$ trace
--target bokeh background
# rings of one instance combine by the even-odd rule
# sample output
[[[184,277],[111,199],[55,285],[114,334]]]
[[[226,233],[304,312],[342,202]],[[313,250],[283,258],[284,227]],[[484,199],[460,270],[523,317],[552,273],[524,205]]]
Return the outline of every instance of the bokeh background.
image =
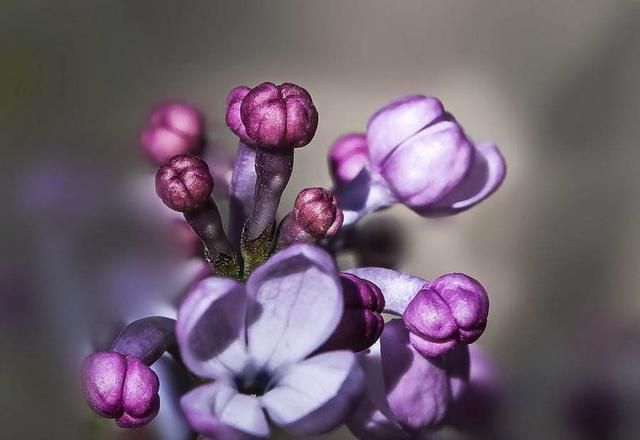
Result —
[[[613,438],[640,438],[640,380],[640,182],[637,169],[640,164],[640,1],[586,0],[515,2],[510,0],[410,1],[156,1],[3,0],[0,6],[0,180],[3,200],[0,255],[0,437],[30,439],[181,438],[179,423],[165,416],[154,429],[125,435],[94,420],[78,392],[76,372],[80,360],[94,346],[109,339],[118,324],[146,314],[166,311],[192,269],[159,238],[158,208],[150,178],[154,171],[138,151],[137,134],[151,105],[168,98],[184,98],[206,110],[209,138],[216,151],[232,154],[236,141],[224,125],[225,96],[232,86],[270,81],[300,83],[311,92],[321,117],[314,143],[296,153],[296,168],[282,207],[285,212],[301,187],[331,184],[324,159],[329,145],[340,133],[362,130],[373,111],[396,97],[417,93],[439,96],[476,139],[495,139],[508,160],[508,176],[501,190],[477,208],[453,218],[426,221],[400,207],[379,215],[396,217],[409,238],[402,269],[427,278],[449,271],[465,271],[485,283],[492,301],[489,327],[480,342],[500,367],[508,397],[499,425],[488,438],[504,439],[577,438],[565,421],[572,397],[595,386],[595,415],[607,412],[606,402],[614,402],[618,430]],[[324,438],[350,438],[344,430]],[[165,398],[163,412],[171,409]]]

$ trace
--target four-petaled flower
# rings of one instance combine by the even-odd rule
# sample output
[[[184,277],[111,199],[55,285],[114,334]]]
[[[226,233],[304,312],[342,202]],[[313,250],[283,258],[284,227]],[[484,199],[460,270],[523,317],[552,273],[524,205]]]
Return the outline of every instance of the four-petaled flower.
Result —
[[[280,251],[252,273],[245,285],[230,279],[213,277],[200,282],[180,307],[176,330],[183,360],[193,373],[213,381],[193,390],[182,398],[181,405],[189,422],[199,433],[216,438],[268,437],[270,431],[268,421],[298,435],[313,435],[329,431],[343,422],[363,390],[363,374],[354,353],[347,351],[332,351],[314,355],[315,351],[332,335],[343,314],[343,298],[338,272],[331,256],[319,248],[300,243]]]

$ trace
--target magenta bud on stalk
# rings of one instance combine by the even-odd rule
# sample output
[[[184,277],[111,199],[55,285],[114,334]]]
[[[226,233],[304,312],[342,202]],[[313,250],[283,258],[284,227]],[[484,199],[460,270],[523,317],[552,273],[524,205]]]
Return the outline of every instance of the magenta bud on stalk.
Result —
[[[294,206],[294,210],[286,216],[281,225],[278,234],[278,248],[282,248],[298,242],[311,242],[330,237],[336,234],[342,225],[343,214],[336,196],[326,189],[316,187],[305,189],[298,194]]]

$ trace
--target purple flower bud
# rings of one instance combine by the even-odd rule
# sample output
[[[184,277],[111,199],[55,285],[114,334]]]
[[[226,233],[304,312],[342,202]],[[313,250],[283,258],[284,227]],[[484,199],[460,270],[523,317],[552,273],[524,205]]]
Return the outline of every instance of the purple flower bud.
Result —
[[[350,133],[342,136],[336,140],[330,148],[329,157],[329,165],[332,177],[334,181],[337,185],[351,181],[360,173],[363,168],[368,168],[370,164],[366,139],[366,135],[361,133]]]
[[[197,156],[187,154],[173,157],[158,169],[155,180],[156,192],[166,206],[176,211],[182,212],[194,210],[209,200],[214,186],[213,179],[205,162]]]
[[[489,305],[489,300],[486,292],[481,284],[469,276],[458,273],[454,273],[440,276],[431,283],[425,285],[409,303],[403,315],[404,322],[410,333],[410,340],[414,347],[425,356],[437,356],[453,349],[457,343],[469,344],[478,339],[486,327]]]
[[[379,288],[371,282],[347,273],[341,273],[340,278],[342,286],[344,299],[344,310],[342,318],[335,331],[319,351],[328,351],[346,349],[356,352],[362,351],[368,348],[378,340],[384,328],[384,320],[381,314],[385,305],[385,300]]]
[[[157,375],[144,363],[140,359],[114,352],[97,352],[88,356],[83,363],[82,370],[82,382],[85,398],[90,408],[100,416],[108,418],[114,418],[119,426],[125,428],[139,427],[147,424],[157,416],[160,403],[158,394],[159,382]]]
[[[251,144],[258,144],[266,148],[279,150],[302,147],[308,144],[316,132],[318,121],[318,113],[308,92],[301,87],[290,83],[285,83],[277,86],[269,82],[265,82],[248,91],[245,87],[239,87],[231,91],[227,101],[227,123],[234,132],[240,137],[242,141]],[[240,122],[237,116],[237,107],[240,100]]]
[[[467,136],[461,126],[452,115],[446,112],[438,99],[424,96],[411,96],[393,102],[380,110],[370,119],[367,130],[368,148],[372,166],[384,179],[397,200],[424,216],[435,216],[456,213],[469,208],[487,197],[499,187],[505,175],[504,159],[494,144],[474,144]]]
[[[316,238],[324,238],[332,236],[340,229],[343,219],[343,214],[336,197],[329,191],[323,188],[317,187],[312,188],[306,188],[299,193],[295,201],[294,208],[294,214],[296,222],[303,231]]]
[[[203,116],[199,109],[187,103],[178,101],[172,101],[161,104],[153,109],[146,125],[140,133],[140,142],[144,152],[156,165],[161,165],[175,155],[184,154],[198,154],[202,151],[204,144],[204,137]]]
[[[226,122],[227,126],[240,138],[241,142],[248,144],[253,144],[253,140],[248,137],[240,115],[240,109],[242,101],[251,89],[246,86],[238,86],[231,90],[227,98]]]

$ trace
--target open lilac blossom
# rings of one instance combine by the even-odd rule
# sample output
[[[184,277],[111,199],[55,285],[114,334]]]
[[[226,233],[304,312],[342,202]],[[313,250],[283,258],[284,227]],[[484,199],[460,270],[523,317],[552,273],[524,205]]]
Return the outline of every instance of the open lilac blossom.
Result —
[[[281,248],[297,242],[311,242],[330,237],[336,234],[342,225],[343,214],[336,197],[329,190],[315,187],[302,190],[296,198],[293,211],[287,215],[281,224],[278,233],[278,247]]]
[[[506,171],[505,161],[495,144],[488,142],[475,143],[467,136],[462,127],[450,113],[446,112],[441,102],[436,98],[417,95],[400,99],[389,104],[378,111],[369,120],[366,137],[370,167],[362,170],[364,182],[355,182],[359,190],[344,188],[342,192],[350,194],[344,201],[350,206],[369,211],[401,202],[422,216],[429,217],[455,214],[470,208],[491,195],[502,184]],[[348,214],[349,223],[357,220],[363,213]],[[379,186],[385,187],[388,192],[381,190]]]
[[[175,343],[174,328],[175,321],[167,318],[152,317],[135,321],[128,325],[115,340],[110,351],[97,352],[90,355],[84,360],[82,367],[82,385],[87,403],[92,410],[103,417],[116,419],[118,426],[128,428],[144,426],[156,417],[161,406],[158,393],[160,384],[157,375],[149,367],[168,349]]]
[[[410,339],[415,348],[425,356],[437,356],[452,350],[458,344],[470,344],[479,338],[486,326],[489,308],[489,298],[483,286],[477,281],[467,275],[459,273],[445,274],[430,282],[426,280],[389,269],[375,268],[360,268],[347,271],[378,285],[386,299],[385,312],[402,316],[406,326],[410,332]]]
[[[170,101],[157,106],[153,109],[145,126],[140,134],[140,143],[144,152],[148,158],[157,165],[161,165],[175,155],[186,154],[200,154],[204,146],[204,126],[202,112],[193,105],[180,101]]]
[[[346,349],[358,352],[366,349],[376,342],[382,333],[384,326],[384,320],[381,314],[385,306],[384,297],[380,290],[375,284],[351,274],[344,273],[340,275],[343,291],[345,308],[340,322],[333,334],[319,350],[326,351],[342,349]]]
[[[452,366],[449,359],[443,357],[436,359],[424,358],[409,341],[409,333],[400,319],[395,319],[387,323],[380,339],[371,349],[359,355],[368,386],[365,395],[346,423],[348,427],[359,439],[375,440],[428,439],[442,425],[452,398],[449,369],[460,370],[466,366]]]
[[[332,177],[334,181],[337,185],[351,181],[364,169],[368,168],[370,164],[367,143],[365,134],[359,133],[351,133],[342,136],[335,141],[332,145],[329,152],[329,166]]]
[[[362,391],[363,376],[354,353],[347,351],[334,351],[312,355],[334,332],[342,316],[343,302],[341,285],[335,264],[330,256],[319,248],[301,243],[278,252],[251,274],[245,285],[232,280],[214,277],[204,280],[192,292],[178,311],[177,336],[183,360],[192,372],[213,381],[193,390],[182,398],[181,404],[187,418],[195,430],[206,436],[217,438],[267,437],[270,431],[268,420],[286,430],[298,435],[312,435],[330,431],[342,423]]]

